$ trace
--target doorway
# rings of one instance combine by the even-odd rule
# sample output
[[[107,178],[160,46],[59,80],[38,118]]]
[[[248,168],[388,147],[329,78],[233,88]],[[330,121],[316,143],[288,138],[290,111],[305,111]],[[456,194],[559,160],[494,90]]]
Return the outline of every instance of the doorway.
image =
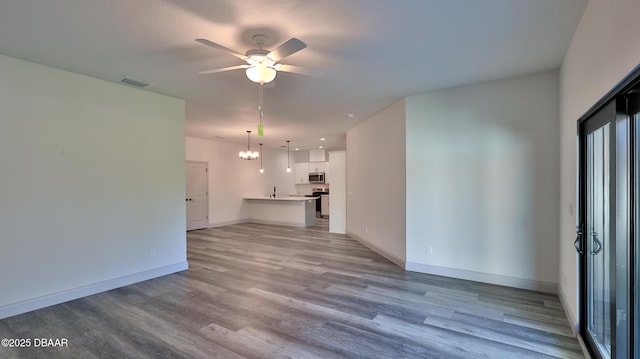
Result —
[[[638,261],[640,228],[640,148],[639,144],[640,132],[640,67],[635,70],[581,118],[578,123],[579,137],[579,220],[575,245],[580,257],[580,334],[592,357],[601,359],[640,358],[640,342],[636,328],[640,324],[637,313],[640,303],[638,288],[640,269]]]

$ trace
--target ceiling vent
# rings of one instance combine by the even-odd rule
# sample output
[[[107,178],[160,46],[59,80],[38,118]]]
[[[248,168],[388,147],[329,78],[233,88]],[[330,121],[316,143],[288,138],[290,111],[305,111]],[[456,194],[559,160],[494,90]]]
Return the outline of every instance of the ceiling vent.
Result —
[[[153,84],[149,83],[139,80],[129,77],[124,77],[119,81],[125,84],[139,88],[145,88]]]

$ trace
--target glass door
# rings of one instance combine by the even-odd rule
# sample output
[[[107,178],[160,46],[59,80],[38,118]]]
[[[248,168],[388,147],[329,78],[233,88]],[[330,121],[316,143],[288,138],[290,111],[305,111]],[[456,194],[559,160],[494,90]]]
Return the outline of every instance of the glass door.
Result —
[[[630,357],[640,358],[640,259],[640,219],[640,132],[640,84],[627,93],[626,99],[627,111],[631,120],[635,135],[633,158],[634,169],[633,173],[634,177],[634,193],[633,197],[634,217],[632,228],[634,234],[633,239],[633,243],[630,247],[631,258],[628,267],[631,268],[628,289],[633,299],[629,317],[633,324],[629,326],[629,336],[633,345],[633,353]]]
[[[611,212],[615,202],[614,194],[615,182],[614,164],[615,150],[613,146],[615,142],[614,121],[604,112],[595,116],[586,123],[584,162],[584,181],[586,196],[585,200],[586,213],[583,231],[584,248],[583,253],[585,276],[585,297],[583,302],[585,306],[586,315],[585,319],[587,340],[592,348],[596,349],[599,357],[608,359],[612,357],[612,273],[611,262],[613,231],[615,226],[612,220]]]
[[[638,258],[640,254],[640,66],[632,80],[624,81],[621,90],[579,121],[579,196],[580,212],[577,238],[575,244],[580,256],[580,333],[592,357],[603,359],[640,358],[640,265]]]
[[[610,240],[609,191],[610,184],[609,137],[609,124],[607,123],[587,136],[588,159],[587,164],[587,184],[589,192],[587,198],[587,226],[586,249],[588,257],[587,262],[587,290],[588,322],[587,329],[591,338],[596,345],[603,358],[611,358],[611,317],[610,262],[608,258]]]

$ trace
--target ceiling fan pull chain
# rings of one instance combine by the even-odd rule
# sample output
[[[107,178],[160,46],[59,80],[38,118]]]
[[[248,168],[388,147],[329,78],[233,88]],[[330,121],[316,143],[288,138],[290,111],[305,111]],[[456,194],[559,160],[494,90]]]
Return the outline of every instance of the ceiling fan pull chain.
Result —
[[[263,129],[262,121],[263,115],[263,84],[259,84],[258,99],[259,122],[258,129],[258,135],[260,136],[264,136]]]

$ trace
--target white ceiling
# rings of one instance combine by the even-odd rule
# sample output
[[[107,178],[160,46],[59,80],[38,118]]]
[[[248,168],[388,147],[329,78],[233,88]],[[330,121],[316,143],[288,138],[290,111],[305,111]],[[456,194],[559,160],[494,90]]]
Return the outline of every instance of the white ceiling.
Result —
[[[153,83],[147,90],[186,99],[187,135],[245,143],[247,129],[257,130],[257,85],[249,81],[242,70],[208,75],[198,75],[199,71],[240,64],[242,60],[196,42],[195,38],[205,38],[243,53],[254,46],[248,39],[256,32],[265,32],[271,36],[270,50],[292,37],[303,40],[309,47],[286,58],[284,63],[316,69],[326,74],[320,78],[279,72],[273,87],[265,88],[265,137],[252,140],[276,148],[290,138],[293,147],[304,149],[318,147],[322,136],[328,149],[344,147],[346,130],[400,98],[415,93],[559,68],[587,1],[581,0],[57,0],[20,0],[0,2],[0,54],[22,59],[114,82],[127,76]]]

